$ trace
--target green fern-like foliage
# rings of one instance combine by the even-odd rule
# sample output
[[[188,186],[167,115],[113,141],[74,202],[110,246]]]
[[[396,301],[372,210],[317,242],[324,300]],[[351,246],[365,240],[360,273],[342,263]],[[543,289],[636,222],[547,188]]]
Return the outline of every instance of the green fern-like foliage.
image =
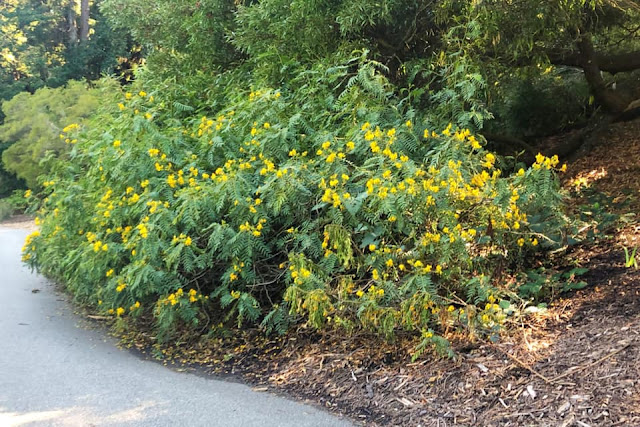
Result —
[[[389,95],[378,64],[357,57],[358,71],[325,70],[313,87],[314,96],[266,88],[234,94],[229,107],[210,115],[188,115],[190,109],[160,102],[144,91],[128,94],[83,129],[68,129],[76,140],[68,161],[58,162],[54,173],[43,182],[45,199],[37,217],[42,228],[25,245],[24,260],[44,272],[63,279],[76,298],[112,316],[134,319],[144,313],[154,316],[160,339],[169,339],[181,330],[201,331],[212,324],[257,325],[269,332],[283,333],[300,321],[316,328],[366,329],[391,338],[399,329],[421,334],[423,330],[443,331],[453,326],[490,332],[506,318],[499,300],[509,293],[489,281],[497,262],[517,263],[542,245],[543,232],[533,230],[531,218],[553,225],[544,232],[558,230],[563,221],[554,173],[558,159],[540,156],[531,168],[506,176],[497,167],[497,160],[468,130],[451,125],[436,129]],[[341,114],[323,114],[323,104],[337,90]],[[444,349],[437,337],[426,341]],[[177,121],[175,108],[187,117]]]

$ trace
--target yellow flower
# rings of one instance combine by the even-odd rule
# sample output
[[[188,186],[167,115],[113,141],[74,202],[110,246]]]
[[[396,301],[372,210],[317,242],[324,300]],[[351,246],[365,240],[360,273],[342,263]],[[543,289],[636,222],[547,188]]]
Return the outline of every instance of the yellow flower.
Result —
[[[109,277],[113,275],[114,271],[115,270],[111,269],[106,272],[106,277]]]
[[[485,157],[486,161],[484,163],[483,161],[483,166],[488,169],[489,169],[493,168],[495,161],[495,156],[491,153],[487,153]]]
[[[125,283],[121,283],[116,287],[116,291],[118,292],[122,292],[125,289],[127,285]]]
[[[355,143],[352,141],[348,141],[346,145],[346,148],[349,150],[354,150],[355,148]]]
[[[24,194],[25,199],[26,198],[30,198],[32,196],[32,192],[31,190],[27,190]]]
[[[368,249],[372,252],[376,250],[376,245],[374,244],[369,244],[368,247]]]
[[[159,149],[153,148],[152,148],[148,150],[148,154],[152,157],[156,157],[159,153]]]
[[[263,125],[263,126],[265,129],[269,129],[271,127],[270,123],[266,122]]]
[[[119,317],[120,316],[125,312],[124,308],[120,307],[118,307],[116,311],[116,315]]]
[[[146,97],[147,95],[148,94],[144,91],[140,91],[139,94],[140,97]]]
[[[365,293],[361,290],[358,290],[356,293],[357,296],[361,298],[364,294]]]
[[[184,239],[184,243],[186,246],[190,246],[192,243],[192,239],[190,237],[186,237],[185,241]]]

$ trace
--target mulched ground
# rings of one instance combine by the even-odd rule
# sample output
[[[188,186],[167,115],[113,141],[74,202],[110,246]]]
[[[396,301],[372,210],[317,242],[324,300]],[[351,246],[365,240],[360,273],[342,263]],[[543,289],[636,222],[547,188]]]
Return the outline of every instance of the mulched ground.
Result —
[[[166,355],[169,360],[174,356],[188,363],[201,362],[199,370],[240,376],[260,390],[280,391],[318,404],[344,414],[365,425],[440,426],[454,425],[513,426],[543,425],[582,426],[640,425],[640,271],[626,269],[618,251],[612,250],[588,260],[592,272],[583,277],[591,286],[553,304],[547,312],[527,318],[522,326],[496,344],[483,344],[465,353],[463,348],[457,360],[429,359],[411,363],[408,353],[414,343],[400,340],[394,344],[381,343],[368,337],[319,336],[303,329],[294,337],[268,341],[256,334],[237,341],[235,347],[227,340],[206,342],[189,349],[169,348]]]

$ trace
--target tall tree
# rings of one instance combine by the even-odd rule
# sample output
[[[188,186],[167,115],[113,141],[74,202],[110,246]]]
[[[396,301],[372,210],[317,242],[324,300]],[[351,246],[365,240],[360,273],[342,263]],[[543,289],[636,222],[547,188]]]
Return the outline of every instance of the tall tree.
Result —
[[[71,0],[70,1],[67,7],[67,20],[69,40],[69,45],[75,45],[78,41],[78,29],[76,19],[76,0]]]
[[[89,38],[89,27],[90,11],[90,7],[89,0],[80,0],[80,8],[81,12],[80,17],[80,41],[87,41]]]

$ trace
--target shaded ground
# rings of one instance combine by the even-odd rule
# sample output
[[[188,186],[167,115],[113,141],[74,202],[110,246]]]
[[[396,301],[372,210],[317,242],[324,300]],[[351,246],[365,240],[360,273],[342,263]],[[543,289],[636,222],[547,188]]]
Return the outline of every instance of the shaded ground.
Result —
[[[640,285],[640,272],[624,269],[617,251],[597,255],[589,261],[593,272],[585,278],[592,286],[565,299],[558,300],[546,313],[527,318],[526,323],[498,344],[484,344],[460,356],[459,360],[427,360],[411,363],[408,355],[413,342],[384,345],[366,337],[326,337],[315,343],[318,337],[303,330],[296,336],[278,341],[261,341],[259,334],[236,344],[209,342],[184,353],[178,350],[173,354],[190,362],[201,360],[203,369],[240,375],[257,386],[284,390],[297,396],[315,400],[327,407],[347,414],[367,425],[439,426],[452,425],[577,425],[640,425]]]
[[[513,329],[496,344],[484,343],[457,349],[459,356],[456,360],[422,360],[412,364],[409,354],[415,343],[401,337],[394,343],[383,343],[366,336],[318,335],[303,328],[284,338],[270,339],[254,331],[241,338],[230,339],[214,338],[200,343],[154,350],[168,363],[186,362],[199,371],[236,375],[255,385],[257,390],[275,390],[315,401],[332,410],[346,414],[365,425],[442,426],[456,425],[509,426],[591,426],[640,425],[640,270],[626,268],[623,247],[640,247],[640,220],[632,215],[640,211],[640,121],[612,125],[603,144],[570,166],[564,180],[565,187],[573,190],[575,204],[590,203],[595,211],[607,208],[600,204],[611,203],[626,222],[619,230],[614,229],[595,246],[574,248],[560,261],[565,265],[581,265],[591,269],[582,279],[589,284],[587,288],[555,300],[547,310],[516,320]],[[148,341],[143,333],[128,342],[144,348]],[[595,203],[593,194],[600,195]],[[594,214],[587,209],[585,216]]]

